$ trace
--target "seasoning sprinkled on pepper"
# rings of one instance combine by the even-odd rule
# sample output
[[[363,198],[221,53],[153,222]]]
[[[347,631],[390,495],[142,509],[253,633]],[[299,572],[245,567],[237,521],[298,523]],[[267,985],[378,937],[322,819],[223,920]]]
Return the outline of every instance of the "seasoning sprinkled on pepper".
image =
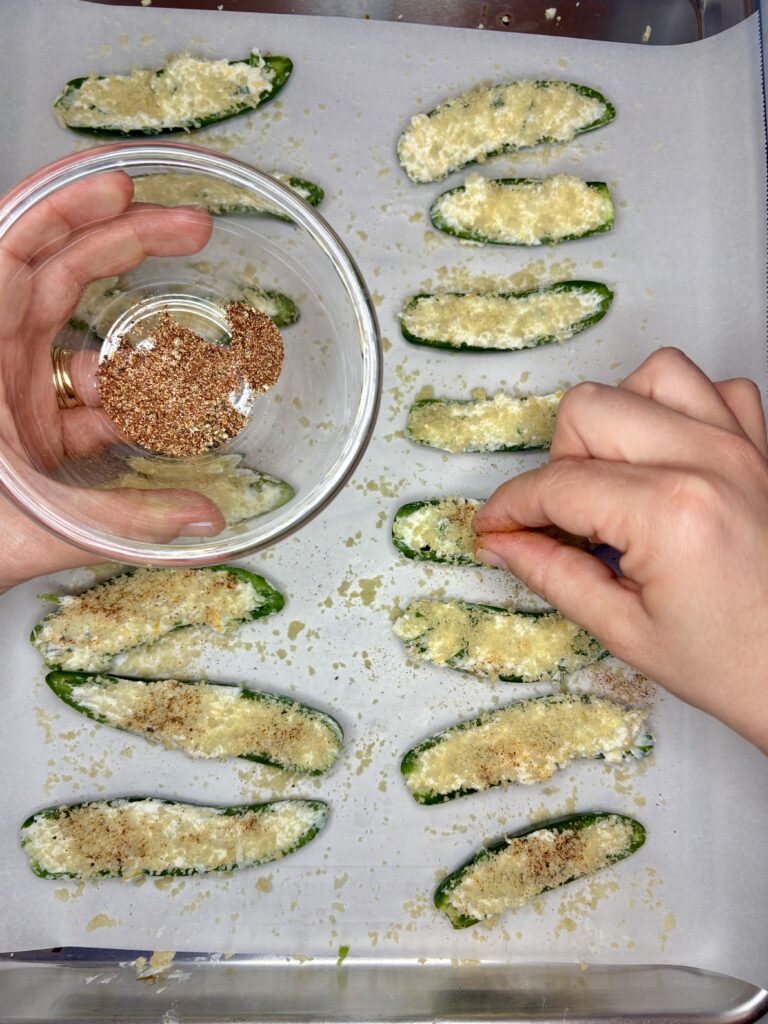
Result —
[[[263,313],[239,302],[224,307],[232,342],[230,346],[214,345],[174,320],[167,311],[162,314],[147,343],[136,346],[123,336],[114,352],[100,364],[97,377],[98,391],[104,408],[122,438],[151,451],[177,457],[191,456],[213,449],[240,432],[247,422],[252,398],[273,388],[280,375],[284,353],[282,338],[273,321]]]

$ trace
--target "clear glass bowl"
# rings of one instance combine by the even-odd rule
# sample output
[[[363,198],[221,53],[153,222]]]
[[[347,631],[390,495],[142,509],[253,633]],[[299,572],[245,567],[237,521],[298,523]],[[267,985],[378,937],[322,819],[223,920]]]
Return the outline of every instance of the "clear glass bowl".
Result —
[[[11,193],[0,208],[0,250],[22,254],[0,297],[4,307],[19,311],[5,327],[0,363],[8,409],[0,412],[0,484],[25,513],[62,538],[109,559],[138,564],[181,565],[216,563],[271,545],[300,528],[329,503],[347,481],[370,439],[378,406],[381,383],[381,349],[377,322],[365,283],[344,244],[323,218],[291,189],[249,165],[194,147],[159,142],[102,146],[49,166]],[[215,451],[183,460],[154,454],[116,438],[85,455],[78,450],[78,427],[95,413],[81,408],[58,411],[49,350],[56,348],[90,353],[94,367],[121,335],[164,308],[213,342],[223,338],[220,302],[252,294],[255,288],[289,295],[300,311],[297,322],[281,328],[286,352],[278,385],[256,400],[245,430]],[[106,277],[100,237],[111,226],[101,218],[79,222],[73,235],[50,219],[50,209],[75,183],[116,170],[131,175],[164,174],[205,176],[214,188],[237,188],[252,202],[263,204],[272,215],[214,215],[211,238],[201,251],[189,256],[152,256],[119,277],[117,288],[107,288],[84,321],[73,308],[86,282]],[[223,469],[229,474],[236,465],[286,481],[294,495],[273,510],[231,524],[214,536],[181,536],[164,542],[153,538],[140,512],[115,516],[115,491],[107,489],[138,467],[147,478],[144,487],[176,487],[179,471],[185,483]],[[251,474],[237,474],[238,487],[257,479]],[[37,314],[50,299],[55,309],[47,317]],[[93,250],[84,272],[76,267]]]

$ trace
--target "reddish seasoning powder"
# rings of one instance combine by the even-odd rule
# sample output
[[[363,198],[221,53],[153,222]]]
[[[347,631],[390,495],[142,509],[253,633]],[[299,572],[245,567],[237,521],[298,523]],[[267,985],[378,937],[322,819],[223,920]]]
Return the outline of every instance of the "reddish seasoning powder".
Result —
[[[280,375],[284,354],[283,340],[276,326],[266,314],[242,303],[233,303],[224,308],[231,335],[229,346],[214,345],[177,322],[165,311],[151,337],[152,347],[136,347],[123,336],[114,352],[98,366],[97,386],[101,401],[122,439],[154,452],[179,457],[196,455],[216,447],[242,430],[249,417],[232,405],[233,397],[242,393],[245,383],[256,395],[272,389]]]

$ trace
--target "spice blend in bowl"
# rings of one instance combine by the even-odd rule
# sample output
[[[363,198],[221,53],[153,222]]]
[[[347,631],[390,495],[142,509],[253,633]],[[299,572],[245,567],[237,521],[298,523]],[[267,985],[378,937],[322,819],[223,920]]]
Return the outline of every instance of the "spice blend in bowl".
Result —
[[[97,377],[98,392],[104,408],[122,439],[155,453],[184,458],[212,450],[239,433],[246,425],[254,397],[270,390],[276,384],[282,368],[284,349],[280,332],[268,315],[241,303],[231,303],[224,310],[232,341],[227,345],[214,344],[178,322],[165,310],[148,338],[136,344],[124,333],[115,349],[100,364]]]

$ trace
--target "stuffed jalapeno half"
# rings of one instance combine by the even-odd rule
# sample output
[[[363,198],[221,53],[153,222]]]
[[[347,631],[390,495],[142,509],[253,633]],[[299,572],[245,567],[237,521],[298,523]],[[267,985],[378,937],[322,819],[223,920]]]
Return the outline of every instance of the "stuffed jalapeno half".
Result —
[[[587,694],[555,694],[516,702],[455,725],[426,739],[407,752],[401,761],[401,773],[414,799],[423,804],[435,804],[505,784],[531,784],[549,779],[559,770],[579,759],[603,759],[614,763],[631,758],[645,757],[653,748],[653,738],[647,730],[644,712],[607,699]]]
[[[587,182],[573,175],[560,174],[541,179],[506,178],[490,179],[477,174],[467,176],[465,184],[440,194],[431,206],[430,219],[436,229],[462,240],[485,244],[517,246],[537,246],[584,238],[611,230],[615,217],[614,207],[607,185],[602,182]]]
[[[566,341],[601,320],[609,309],[614,293],[603,283],[588,281],[565,281],[559,283],[512,293],[459,293],[419,294],[408,300],[400,315],[401,331],[406,340],[415,345],[458,351],[479,352],[511,352]]]
[[[174,56],[161,68],[154,70],[135,68],[125,75],[89,75],[70,80],[54,103],[54,110],[64,126],[79,132],[115,136],[149,136],[167,132],[192,131],[221,122],[244,112],[253,110],[275,97],[287,82],[292,70],[292,61],[286,56],[262,55],[254,48],[247,58],[234,60],[208,60],[185,54]]]
[[[446,914],[454,928],[465,928],[509,910],[518,909],[541,894],[604,869],[629,856],[645,843],[646,831],[642,824],[631,817],[605,812],[575,814],[511,833],[483,848],[441,882],[434,895],[435,906]]]
[[[46,682],[57,696],[81,714],[98,722],[142,737],[196,757],[211,758],[237,757],[303,774],[318,775],[330,770],[341,753],[343,732],[337,721],[318,709],[287,697],[239,686],[201,681],[181,681],[173,679],[134,679],[105,674],[53,671],[46,676]]]
[[[439,666],[449,667],[483,678],[508,682],[557,682],[580,669],[608,655],[597,639],[556,612],[536,612],[515,610],[454,600],[418,599],[409,604],[394,623],[394,630],[412,656]]]
[[[400,136],[397,146],[398,161],[410,179],[418,183],[437,181],[471,163],[483,163],[502,153],[534,147],[542,143],[568,143],[576,136],[602,127],[615,117],[615,108],[600,92],[587,86],[561,81],[539,80],[518,80],[475,88],[448,99],[428,112],[415,115]]]
[[[303,847],[319,833],[327,820],[328,806],[320,800],[292,799],[225,807],[205,806],[149,797],[128,797],[110,800],[51,807],[33,814],[23,823],[21,844],[35,874],[45,879],[72,878],[87,880],[116,877],[128,879],[138,876],[180,876],[240,870],[255,867],[281,858]]]
[[[238,624],[265,616],[282,609],[284,597],[262,577],[239,567],[223,565],[191,569],[139,569],[121,574],[78,594],[58,597],[58,608],[39,622],[32,631],[31,640],[50,668],[79,671],[102,671],[119,654],[153,643],[173,631],[191,626],[207,626],[222,633]]]

